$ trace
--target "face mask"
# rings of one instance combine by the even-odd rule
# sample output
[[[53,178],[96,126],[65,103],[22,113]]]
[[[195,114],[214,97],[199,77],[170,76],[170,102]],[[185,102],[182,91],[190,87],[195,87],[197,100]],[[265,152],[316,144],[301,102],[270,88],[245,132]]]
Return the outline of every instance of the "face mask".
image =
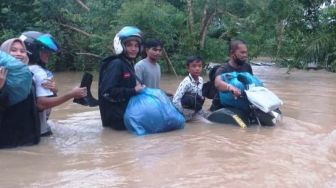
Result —
[[[235,61],[238,66],[239,66],[243,65],[246,61],[247,60],[243,60],[236,58]]]

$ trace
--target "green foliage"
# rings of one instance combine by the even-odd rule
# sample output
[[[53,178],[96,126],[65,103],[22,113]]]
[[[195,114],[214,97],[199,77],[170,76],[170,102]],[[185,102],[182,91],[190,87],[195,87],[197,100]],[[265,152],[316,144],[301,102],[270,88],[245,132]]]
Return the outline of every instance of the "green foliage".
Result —
[[[192,55],[201,55],[208,62],[222,62],[227,58],[228,44],[233,38],[242,38],[248,43],[250,57],[265,56],[270,56],[289,68],[305,68],[308,63],[315,62],[321,67],[327,68],[332,71],[336,71],[336,15],[335,5],[331,4],[331,0],[248,0],[238,1],[232,0],[224,1],[192,0],[193,26],[189,31],[187,0],[146,0],[142,1],[132,0],[81,0],[88,8],[81,5],[76,1],[60,0],[55,1],[49,0],[1,0],[0,5],[0,43],[11,37],[18,37],[23,31],[34,30],[49,32],[55,37],[61,47],[61,53],[53,57],[48,65],[52,69],[57,71],[68,70],[97,70],[100,62],[103,58],[113,53],[112,41],[116,32],[126,25],[136,25],[145,33],[145,38],[157,38],[164,41],[166,51],[177,72],[185,75],[185,68],[184,63],[187,56]],[[213,15],[205,28],[205,36],[204,48],[200,47],[201,34],[204,18]],[[165,72],[171,70],[163,58],[160,62]]]
[[[126,25],[134,25],[140,28],[144,33],[146,38],[158,38],[164,42],[166,47],[169,51],[174,48],[178,48],[179,45],[183,45],[184,38],[182,38],[180,31],[185,29],[185,19],[183,13],[170,4],[162,2],[163,3],[156,3],[155,1],[149,0],[139,1],[135,0],[131,0],[124,3],[119,11],[118,18],[119,16],[118,22],[119,28],[120,28]],[[182,43],[180,42],[182,39]]]
[[[217,62],[223,63],[227,58],[228,56],[228,47],[225,40],[216,40],[211,38],[207,40],[205,45],[205,49],[201,51],[202,58],[204,56],[206,61]]]

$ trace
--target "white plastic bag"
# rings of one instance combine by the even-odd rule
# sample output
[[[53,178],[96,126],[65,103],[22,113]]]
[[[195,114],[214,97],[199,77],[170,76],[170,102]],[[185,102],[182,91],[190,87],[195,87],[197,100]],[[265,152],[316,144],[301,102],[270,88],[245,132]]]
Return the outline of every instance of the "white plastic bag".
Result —
[[[266,88],[261,86],[257,86],[255,87],[251,87],[247,90],[245,91],[248,99],[250,102],[251,103],[259,109],[266,113],[267,113],[276,109],[280,107],[283,103],[275,94]]]

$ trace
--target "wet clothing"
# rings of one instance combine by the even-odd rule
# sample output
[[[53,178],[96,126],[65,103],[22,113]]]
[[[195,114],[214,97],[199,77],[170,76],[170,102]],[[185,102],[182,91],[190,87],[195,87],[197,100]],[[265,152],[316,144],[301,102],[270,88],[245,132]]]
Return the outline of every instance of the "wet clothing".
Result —
[[[198,81],[194,80],[192,76],[189,74],[188,76],[184,78],[184,79],[179,85],[178,89],[177,89],[173,98],[173,103],[178,110],[182,113],[187,121],[192,120],[195,115],[197,115],[206,116],[204,111],[202,109],[196,112],[192,109],[189,109],[183,108],[181,101],[182,98],[186,93],[197,94],[200,96],[202,96],[203,79],[202,77],[198,77]]]
[[[209,72],[209,81],[207,81],[207,82],[203,84],[202,93],[203,96],[209,99],[213,99],[217,92],[217,90],[214,84],[215,76],[215,74],[217,70],[220,66],[221,65],[215,65],[214,68],[213,66]]]
[[[253,73],[251,65],[247,63],[242,64],[244,65],[239,66],[236,68],[232,67],[228,62],[224,64],[219,67],[216,72],[215,77],[219,75],[224,73],[235,72],[247,72],[251,74],[252,76],[253,74]]]
[[[215,77],[224,73],[235,72],[247,72],[253,75],[253,73],[251,65],[247,63],[245,63],[237,68],[232,67],[228,62],[219,67],[216,72]],[[210,111],[214,111],[224,107],[220,102],[218,92],[218,90],[214,97],[212,103],[211,108],[210,106]]]
[[[4,92],[1,88],[0,91],[0,121],[1,123],[4,115],[4,113],[3,113],[6,108],[8,104],[8,96],[6,92]]]
[[[6,97],[4,93],[0,94],[0,107],[1,105],[0,114],[0,148],[9,148],[13,147],[31,145],[38,144],[40,140],[40,124],[37,110],[36,105],[35,89],[36,88],[32,87],[31,92],[26,99],[14,105],[10,106],[6,106]]]
[[[160,88],[160,80],[161,76],[160,65],[157,63],[151,63],[147,58],[144,59],[135,64],[134,69],[135,67],[135,72],[138,77],[146,87],[153,88]]]
[[[128,103],[131,97],[137,94],[135,90],[136,83],[136,79],[132,63],[121,55],[116,56],[112,56],[105,59],[102,64],[100,69],[99,82],[98,94],[99,100],[99,106],[103,127],[110,127],[117,130],[125,130],[126,128],[124,124],[124,114]]]
[[[29,65],[30,70],[33,74],[33,80],[35,84],[36,88],[36,96],[39,97],[50,97],[54,96],[54,94],[51,90],[44,87],[41,85],[44,83],[49,79],[49,80],[53,78],[53,74],[48,70],[44,68],[39,65]],[[47,121],[51,112],[51,108],[47,109],[45,109],[39,112],[39,116],[41,127],[41,135],[48,135],[52,132],[50,126]]]
[[[8,101],[8,98],[7,93],[6,93],[0,89],[0,110],[4,110],[8,104],[7,105]]]

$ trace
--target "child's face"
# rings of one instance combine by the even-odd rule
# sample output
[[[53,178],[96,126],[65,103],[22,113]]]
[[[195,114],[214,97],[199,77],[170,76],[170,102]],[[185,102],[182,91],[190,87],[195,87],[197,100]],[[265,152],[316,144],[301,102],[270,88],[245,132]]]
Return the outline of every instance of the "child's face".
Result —
[[[194,61],[190,63],[187,68],[188,72],[194,77],[200,76],[202,72],[202,61]]]

